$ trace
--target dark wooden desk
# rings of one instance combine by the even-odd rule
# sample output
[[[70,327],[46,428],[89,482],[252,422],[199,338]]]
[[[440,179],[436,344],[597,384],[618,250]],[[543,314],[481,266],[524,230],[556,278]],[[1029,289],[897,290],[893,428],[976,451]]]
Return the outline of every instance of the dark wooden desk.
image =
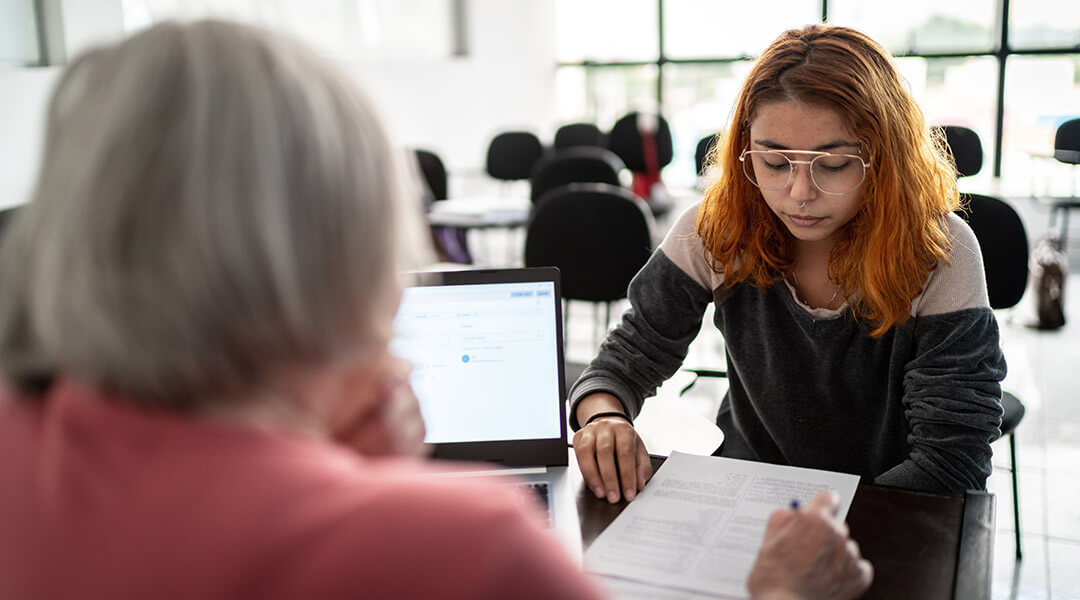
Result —
[[[922,599],[955,598],[959,600],[990,599],[991,569],[993,546],[995,499],[990,493],[969,491],[963,499],[871,485],[859,485],[847,518],[852,538],[858,542],[862,553],[875,567],[874,581],[864,598],[873,599]],[[583,484],[576,492],[584,548],[588,547],[625,507],[627,503],[610,504],[595,497]],[[664,457],[653,457],[654,470],[662,464]]]

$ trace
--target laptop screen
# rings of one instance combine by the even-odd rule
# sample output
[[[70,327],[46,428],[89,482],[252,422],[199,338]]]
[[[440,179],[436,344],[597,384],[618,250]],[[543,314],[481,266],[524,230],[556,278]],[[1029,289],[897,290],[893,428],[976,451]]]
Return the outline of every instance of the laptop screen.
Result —
[[[419,399],[427,430],[425,442],[432,446],[436,457],[481,460],[531,466],[565,464],[567,459],[560,301],[557,269],[550,268],[478,270],[419,274],[419,280],[405,289],[395,324],[391,350],[412,362],[411,383]]]

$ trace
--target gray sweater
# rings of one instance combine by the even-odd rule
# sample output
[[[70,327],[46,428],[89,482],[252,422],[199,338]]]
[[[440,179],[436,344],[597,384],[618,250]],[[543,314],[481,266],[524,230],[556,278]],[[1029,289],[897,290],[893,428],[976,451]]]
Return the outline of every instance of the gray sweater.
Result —
[[[948,215],[953,245],[949,258],[931,273],[921,294],[912,301],[910,320],[873,339],[866,323],[855,320],[845,305],[836,310],[812,309],[797,300],[793,288],[782,280],[764,291],[745,284],[726,286],[709,265],[694,226],[696,205],[683,214],[629,288],[630,307],[569,394],[573,408],[584,395],[602,390],[617,396],[631,416],[637,416],[646,397],[679,369],[710,302],[715,303],[715,324],[725,339],[729,386],[715,421],[726,437],[718,453],[723,456],[851,473],[878,484],[958,495],[967,489],[983,489],[991,468],[989,443],[1000,436],[1000,383],[1006,371],[996,320],[989,306],[981,257],[973,232],[958,216]]]

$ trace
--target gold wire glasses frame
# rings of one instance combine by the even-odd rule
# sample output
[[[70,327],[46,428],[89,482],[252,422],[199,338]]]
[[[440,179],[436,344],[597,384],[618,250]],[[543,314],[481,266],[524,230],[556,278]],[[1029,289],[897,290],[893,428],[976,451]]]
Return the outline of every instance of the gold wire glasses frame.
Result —
[[[864,180],[866,169],[871,165],[860,156],[849,154],[836,154],[825,152],[784,150],[786,151],[758,151],[745,149],[739,157],[744,174],[755,186],[765,190],[777,190],[786,188],[793,181],[796,165],[807,165],[811,180],[817,189],[826,194],[841,195],[856,189]],[[792,153],[802,155],[815,155],[809,160],[794,160],[786,155]]]

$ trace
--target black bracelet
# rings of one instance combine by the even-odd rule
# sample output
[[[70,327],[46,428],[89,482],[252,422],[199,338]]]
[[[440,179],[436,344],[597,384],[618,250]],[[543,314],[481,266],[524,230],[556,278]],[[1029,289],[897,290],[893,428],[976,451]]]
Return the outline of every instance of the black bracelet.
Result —
[[[633,426],[633,421],[629,416],[622,412],[614,411],[609,411],[607,412],[600,412],[593,415],[587,419],[584,426],[587,426],[597,419],[605,417],[619,417],[624,419]]]

